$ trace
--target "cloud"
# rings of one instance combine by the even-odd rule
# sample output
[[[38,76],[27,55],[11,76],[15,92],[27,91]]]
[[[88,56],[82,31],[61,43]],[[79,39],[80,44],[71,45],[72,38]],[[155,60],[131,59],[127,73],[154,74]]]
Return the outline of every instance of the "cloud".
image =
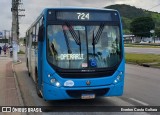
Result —
[[[0,3],[0,24],[1,22],[0,27],[0,31],[5,30],[10,30],[12,20],[11,22],[12,19],[11,14],[11,3],[10,5],[8,1],[10,0],[1,0]]]

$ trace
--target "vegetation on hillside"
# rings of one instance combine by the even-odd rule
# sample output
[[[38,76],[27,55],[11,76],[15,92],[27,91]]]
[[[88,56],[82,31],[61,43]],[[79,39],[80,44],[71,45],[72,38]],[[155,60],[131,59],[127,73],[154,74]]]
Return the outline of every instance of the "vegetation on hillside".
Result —
[[[135,36],[144,37],[150,37],[151,33],[150,34],[150,30],[153,30],[155,27],[155,23],[151,17],[140,17],[135,19],[131,22],[130,26],[130,30]]]
[[[149,11],[139,8],[137,8],[133,6],[122,4],[118,4],[116,5],[106,6],[105,8],[111,9],[115,9],[118,10],[122,18],[122,19],[124,34],[131,34],[130,29],[130,25],[132,21],[136,18],[143,17],[150,17],[154,20],[155,24],[155,29],[157,30],[158,27],[160,27],[160,13]]]

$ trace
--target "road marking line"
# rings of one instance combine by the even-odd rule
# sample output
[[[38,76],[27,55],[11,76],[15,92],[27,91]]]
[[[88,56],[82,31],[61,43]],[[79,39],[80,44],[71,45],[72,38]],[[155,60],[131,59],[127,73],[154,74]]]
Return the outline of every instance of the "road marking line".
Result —
[[[150,105],[146,103],[139,100],[133,98],[129,98],[129,99],[137,102],[145,106],[146,106]]]

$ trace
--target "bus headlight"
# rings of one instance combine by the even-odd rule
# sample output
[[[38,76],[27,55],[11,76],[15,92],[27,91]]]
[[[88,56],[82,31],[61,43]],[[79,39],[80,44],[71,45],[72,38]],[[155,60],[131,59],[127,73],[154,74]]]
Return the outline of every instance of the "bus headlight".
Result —
[[[48,77],[51,77],[51,74],[48,74]]]
[[[51,78],[50,81],[51,84],[57,87],[60,87],[61,85],[55,78]]]
[[[53,85],[56,81],[53,77],[50,81]]]
[[[113,83],[116,84],[120,81],[121,81],[121,78],[123,74],[123,72],[120,72],[118,76],[116,78]]]
[[[57,82],[54,84],[58,87],[60,87],[60,83],[58,82]]]

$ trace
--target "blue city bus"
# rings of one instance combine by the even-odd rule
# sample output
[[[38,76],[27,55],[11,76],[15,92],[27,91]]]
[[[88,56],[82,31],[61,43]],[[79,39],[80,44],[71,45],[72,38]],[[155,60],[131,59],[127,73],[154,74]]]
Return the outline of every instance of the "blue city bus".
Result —
[[[122,25],[119,13],[115,10],[107,9],[79,8],[48,8],[43,10],[43,11],[37,19],[26,32],[26,63],[28,70],[29,75],[32,76],[35,83],[38,96],[43,98],[45,100],[79,99],[92,99],[100,97],[111,96],[120,96],[123,94],[124,86],[125,61],[124,56],[124,50],[122,30]]]

